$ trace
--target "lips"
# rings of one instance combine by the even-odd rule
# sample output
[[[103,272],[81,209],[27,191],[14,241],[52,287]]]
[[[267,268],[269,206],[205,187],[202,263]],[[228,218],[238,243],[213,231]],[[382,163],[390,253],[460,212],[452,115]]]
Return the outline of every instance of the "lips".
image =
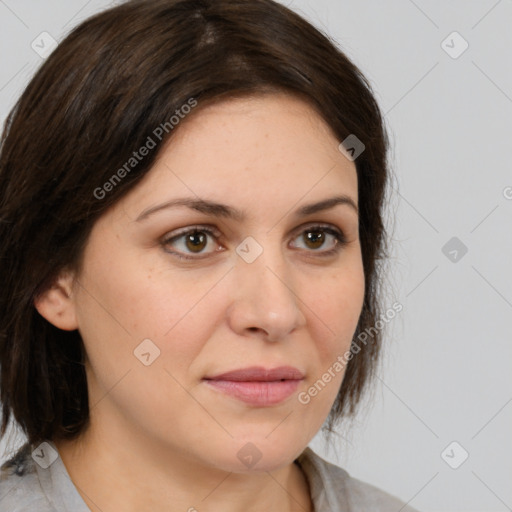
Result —
[[[244,382],[252,381],[255,382],[263,382],[289,380],[300,380],[304,378],[303,373],[295,367],[287,366],[282,366],[272,369],[267,369],[263,367],[250,367],[227,372],[211,377],[206,377],[205,380],[218,380]]]
[[[272,369],[268,369],[261,367],[251,367],[227,372],[203,379],[208,386],[216,391],[256,407],[276,405],[282,402],[291,396],[304,378],[304,374],[296,368],[288,366],[284,366]]]

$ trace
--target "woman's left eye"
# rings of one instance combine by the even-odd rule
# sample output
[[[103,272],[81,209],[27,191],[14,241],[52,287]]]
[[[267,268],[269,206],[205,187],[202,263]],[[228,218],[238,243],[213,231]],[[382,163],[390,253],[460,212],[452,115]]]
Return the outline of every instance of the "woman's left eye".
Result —
[[[182,259],[201,259],[208,256],[190,256],[190,254],[202,255],[205,251],[204,250],[208,245],[208,238],[210,237],[216,240],[222,236],[220,232],[204,226],[195,226],[173,234],[167,237],[161,242],[164,247],[171,246],[178,249],[178,252],[174,251],[166,251]],[[313,249],[307,252],[319,253],[314,255],[323,257],[332,255],[338,252],[346,242],[344,234],[338,229],[330,226],[314,225],[302,230],[296,238],[300,238],[306,249]],[[319,251],[330,237],[331,241],[331,248],[327,250]]]
[[[304,230],[299,235],[306,245],[306,249],[311,248],[315,250],[312,252],[317,252],[316,250],[324,246],[326,241],[330,237],[332,243],[330,249],[319,252],[318,256],[330,256],[340,251],[343,246],[347,243],[344,233],[339,230],[339,229],[327,226],[311,226]]]

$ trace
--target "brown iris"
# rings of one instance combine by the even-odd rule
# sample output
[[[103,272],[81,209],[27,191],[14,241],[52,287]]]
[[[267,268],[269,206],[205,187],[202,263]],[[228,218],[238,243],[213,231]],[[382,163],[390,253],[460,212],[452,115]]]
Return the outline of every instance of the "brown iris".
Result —
[[[311,242],[315,245],[311,248],[318,248],[322,246],[325,240],[325,234],[320,231],[312,231],[312,230],[304,232],[304,238],[307,245],[310,241]]]
[[[186,235],[186,244],[187,248],[193,252],[201,252],[205,248],[207,241],[207,236],[204,232],[198,231],[193,232]]]

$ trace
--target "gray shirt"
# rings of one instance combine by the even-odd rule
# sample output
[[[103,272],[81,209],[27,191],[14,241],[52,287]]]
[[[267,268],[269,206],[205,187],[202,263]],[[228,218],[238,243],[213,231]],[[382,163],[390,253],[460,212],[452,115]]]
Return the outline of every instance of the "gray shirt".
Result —
[[[0,512],[90,512],[70,478],[54,444],[49,441],[47,443],[53,448],[55,460],[43,451],[38,452],[33,450],[27,442],[13,457],[2,465],[0,472]],[[307,447],[295,461],[302,469],[308,481],[315,512],[418,512],[396,498],[373,486],[352,477],[343,469],[326,461]]]

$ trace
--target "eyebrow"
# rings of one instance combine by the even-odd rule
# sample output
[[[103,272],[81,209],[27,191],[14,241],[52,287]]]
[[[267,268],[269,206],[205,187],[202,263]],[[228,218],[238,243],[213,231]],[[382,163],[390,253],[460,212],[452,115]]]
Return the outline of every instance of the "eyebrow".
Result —
[[[187,207],[205,214],[209,216],[216,216],[235,220],[239,222],[243,222],[247,218],[245,213],[231,206],[207,200],[187,197],[182,198],[177,198],[149,208],[145,210],[136,218],[136,222],[140,222],[146,219],[155,213],[166,209],[183,206]],[[344,195],[340,195],[302,206],[294,213],[295,217],[300,217],[313,214],[333,208],[338,205],[347,205],[359,215],[358,207],[355,202],[350,196]]]

